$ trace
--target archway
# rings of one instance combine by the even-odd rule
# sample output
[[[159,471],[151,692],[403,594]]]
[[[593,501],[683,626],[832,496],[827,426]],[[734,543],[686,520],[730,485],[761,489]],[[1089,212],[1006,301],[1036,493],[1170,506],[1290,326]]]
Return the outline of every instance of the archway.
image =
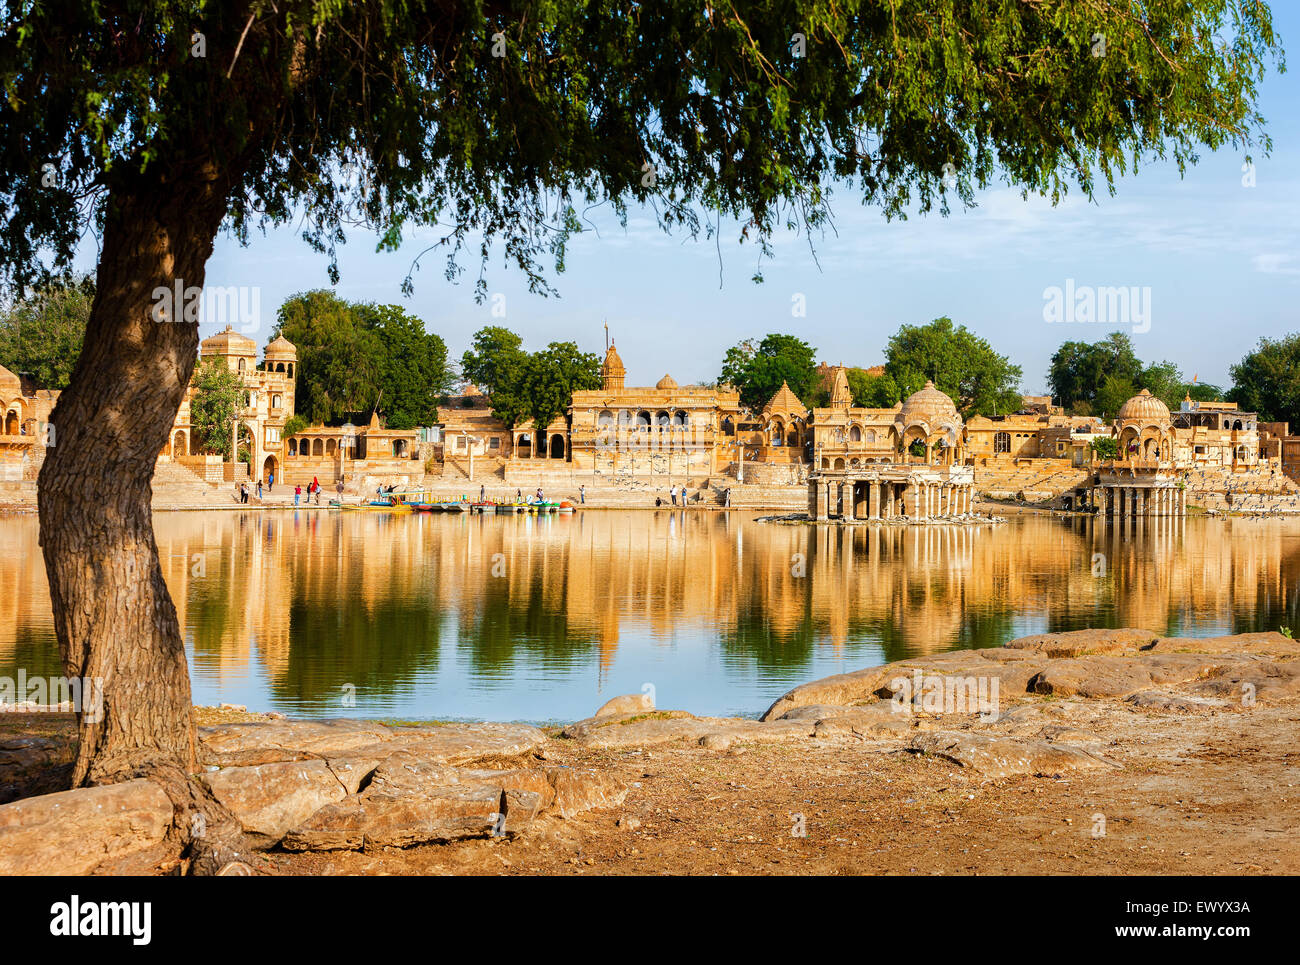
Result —
[[[552,435],[550,439],[548,455],[552,459],[563,459],[565,456],[565,443],[563,435],[557,433]]]
[[[280,478],[278,461],[274,455],[268,455],[263,464],[261,477],[263,482],[270,485]]]
[[[11,410],[6,415],[4,425],[4,435],[20,435],[19,417],[17,411]]]
[[[997,432],[994,436],[994,445],[993,450],[995,454],[1006,453],[1010,453],[1010,434],[1006,432]]]
[[[174,459],[187,454],[186,447],[185,432],[177,430],[172,440],[172,449],[171,454]]]

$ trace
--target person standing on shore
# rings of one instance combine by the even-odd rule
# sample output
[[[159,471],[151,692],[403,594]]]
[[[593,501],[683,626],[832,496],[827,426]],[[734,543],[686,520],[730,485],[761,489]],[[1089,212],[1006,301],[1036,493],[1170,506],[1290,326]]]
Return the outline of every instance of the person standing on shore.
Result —
[[[579,486],[580,504],[585,504],[585,484]]]
[[[301,492],[301,485],[295,485],[294,494],[294,505],[298,506],[300,502]]]
[[[263,497],[262,482],[260,478],[257,483],[256,492],[257,498],[261,501]]]

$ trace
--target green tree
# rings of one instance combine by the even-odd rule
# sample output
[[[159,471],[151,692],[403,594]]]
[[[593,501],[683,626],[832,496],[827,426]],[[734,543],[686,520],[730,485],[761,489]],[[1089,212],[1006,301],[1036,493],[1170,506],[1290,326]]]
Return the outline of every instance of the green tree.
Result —
[[[1229,369],[1234,384],[1228,395],[1229,400],[1237,403],[1242,410],[1258,412],[1261,421],[1287,421],[1293,429],[1300,425],[1300,334],[1291,334],[1279,339],[1262,338],[1255,349]]]
[[[1048,380],[1054,399],[1073,413],[1080,415],[1099,414],[1112,417],[1125,401],[1144,388],[1163,401],[1172,410],[1179,408],[1185,396],[1204,401],[1221,398],[1221,391],[1217,386],[1187,383],[1176,364],[1166,361],[1144,366],[1138,357],[1127,334],[1117,331],[1094,343],[1068,341],[1062,344],[1051,358]]]
[[[195,393],[190,402],[190,418],[193,437],[203,452],[221,455],[226,462],[232,459],[232,429],[244,389],[239,376],[230,370],[223,359],[211,358],[196,370],[193,382]]]
[[[924,387],[926,380],[933,381],[936,387],[951,397],[965,419],[975,414],[994,415],[1017,411],[1023,403],[1018,384],[1023,371],[1006,357],[996,353],[987,341],[961,326],[955,326],[950,318],[941,317],[924,326],[903,325],[890,340],[886,353],[885,372],[894,382],[902,399]]]
[[[849,368],[846,374],[854,406],[870,408],[890,408],[901,400],[901,394],[897,385],[888,373],[874,375],[862,368]]]
[[[15,373],[29,374],[39,387],[52,390],[61,390],[67,387],[79,356],[94,297],[94,278],[84,277],[51,282],[16,301],[0,313],[0,363]]]
[[[282,335],[296,346],[299,360],[296,375],[295,409],[319,424],[340,423],[346,419],[368,415],[378,402],[384,361],[382,342],[377,332],[365,324],[354,306],[328,290],[316,290],[292,296],[281,305],[270,340]]]
[[[574,342],[552,342],[545,349],[530,356],[523,370],[522,395],[528,399],[529,407],[527,412],[535,429],[542,431],[557,417],[565,413],[570,405],[573,391],[597,389],[601,384],[599,357],[592,353],[583,353]]]
[[[1118,450],[1118,440],[1113,437],[1099,437],[1092,440],[1089,447],[1099,460],[1113,460],[1117,458]]]
[[[97,292],[81,357],[52,417],[60,433],[42,468],[38,497],[55,632],[68,674],[104,678],[103,715],[80,717],[74,785],[148,774],[212,817],[192,853],[199,871],[244,847],[230,818],[194,789],[195,735],[183,639],[160,567],[150,514],[151,477],[197,358],[197,324],[153,311],[173,287],[202,288],[215,237],[224,225],[240,240],[267,225],[303,221],[303,238],[331,260],[353,224],[369,227],[391,251],[410,227],[436,224],[450,277],[458,277],[467,244],[481,264],[500,247],[539,292],[550,290],[540,262],[550,256],[561,271],[581,206],[647,204],[662,226],[695,235],[731,218],[764,254],[774,229],[826,227],[834,183],[844,183],[889,217],[973,202],[973,191],[999,179],[1057,200],[1074,184],[1088,197],[1151,154],[1193,164],[1203,149],[1270,147],[1256,103],[1259,79],[1280,53],[1267,5],[1251,0],[1199,0],[1150,6],[1133,0],[990,5],[947,0],[889,8],[811,0],[742,0],[722,6],[677,0],[634,7],[618,0],[513,0],[505,4],[289,1],[200,5],[159,0],[71,0],[7,9],[0,38],[0,207],[0,277],[18,290],[69,267],[88,226],[98,230]],[[1087,55],[1097,33],[1114,56]]]
[[[438,421],[437,411],[438,401],[453,387],[453,373],[448,364],[446,345],[440,336],[426,331],[424,322],[396,305],[357,305],[355,311],[363,326],[376,334],[380,355],[378,363],[378,402],[389,428],[406,429],[432,425]]]
[[[1107,376],[1132,384],[1141,381],[1142,365],[1133,348],[1131,340],[1127,334],[1117,331],[1094,343],[1068,341],[1062,344],[1053,355],[1049,367],[1048,382],[1053,398],[1066,409],[1075,410],[1080,406],[1089,411],[1080,414],[1102,411],[1098,401],[1098,394]]]
[[[719,380],[733,386],[739,391],[741,404],[758,412],[785,383],[806,404],[810,401],[817,379],[814,348],[795,336],[783,334],[769,334],[757,344],[748,339],[726,351]]]

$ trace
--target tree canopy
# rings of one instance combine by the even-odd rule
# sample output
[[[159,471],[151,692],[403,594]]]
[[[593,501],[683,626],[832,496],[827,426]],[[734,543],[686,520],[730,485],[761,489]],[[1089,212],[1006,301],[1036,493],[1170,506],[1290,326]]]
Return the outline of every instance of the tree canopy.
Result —
[[[95,289],[93,278],[86,277],[67,281],[53,281],[12,303],[0,313],[0,364],[17,373],[30,375],[39,387],[54,390],[66,389],[80,354]]]
[[[190,402],[190,423],[194,442],[200,451],[221,455],[227,462],[235,458],[232,449],[232,432],[241,398],[244,393],[243,385],[238,375],[230,369],[222,358],[209,358],[197,368],[192,383],[195,391]]]
[[[282,334],[298,349],[295,410],[317,423],[339,422],[348,418],[366,418],[377,405],[390,428],[407,429],[435,423],[438,403],[453,382],[444,341],[437,335],[426,331],[423,322],[396,305],[352,304],[323,289],[292,296],[281,305],[272,339]]]
[[[754,411],[760,411],[785,382],[798,398],[806,404],[810,404],[817,379],[815,360],[816,349],[795,336],[786,334],[769,334],[757,343],[747,339],[728,350],[723,361],[719,381],[733,386],[739,391],[741,404]]]
[[[944,316],[924,325],[902,325],[892,337],[886,350],[885,374],[891,379],[901,400],[921,389],[927,380],[951,397],[964,418],[975,414],[994,415],[1017,411],[1023,405],[1019,385],[1022,368],[995,352],[988,342]]]
[[[502,3],[321,2],[292,0],[270,3],[80,2],[10,6],[0,35],[0,67],[8,108],[0,114],[0,275],[20,284],[69,265],[85,226],[102,219],[115,192],[138,192],[164,177],[209,178],[235,235],[306,216],[305,240],[333,259],[349,225],[366,224],[393,250],[410,224],[442,225],[436,244],[448,253],[499,240],[536,290],[546,288],[537,259],[549,253],[560,267],[581,206],[655,201],[654,214],[663,226],[710,232],[721,214],[739,220],[741,236],[762,239],[786,223],[817,229],[827,224],[832,183],[841,180],[888,217],[973,201],[973,190],[999,179],[1059,199],[1073,183],[1088,196],[1149,157],[1171,157],[1182,170],[1203,148],[1270,146],[1255,101],[1265,66],[1281,56],[1267,5],[1247,0],[1024,4],[930,0],[889,5],[793,0],[730,3],[509,0]]]
[[[1222,398],[1222,391],[1218,386],[1201,383],[1188,383],[1176,365],[1167,361],[1144,365],[1137,355],[1128,334],[1117,331],[1096,342],[1066,341],[1053,354],[1049,367],[1048,382],[1054,399],[1068,411],[1081,415],[1113,416],[1124,402],[1146,388],[1173,410],[1178,408],[1185,396],[1202,401]]]
[[[511,427],[527,422],[542,431],[557,417],[566,412],[573,392],[600,387],[600,360],[595,354],[582,352],[573,342],[553,342],[539,352],[529,353],[522,346],[522,338],[505,327],[488,326],[475,333],[471,347],[462,356],[461,377],[485,390],[495,416]]]
[[[1293,333],[1280,339],[1262,338],[1255,349],[1229,369],[1235,384],[1228,398],[1244,410],[1257,412],[1262,421],[1287,421],[1293,433],[1300,427],[1300,334]]]

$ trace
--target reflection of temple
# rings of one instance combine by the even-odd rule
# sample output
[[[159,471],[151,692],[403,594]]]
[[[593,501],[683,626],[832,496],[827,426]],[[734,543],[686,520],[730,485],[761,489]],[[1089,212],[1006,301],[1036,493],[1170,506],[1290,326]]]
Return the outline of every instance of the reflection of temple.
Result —
[[[195,676],[256,677],[274,691],[300,700],[334,698],[344,682],[394,691],[453,650],[471,675],[500,678],[536,670],[611,668],[624,647],[718,646],[725,658],[754,672],[802,667],[817,648],[879,647],[889,659],[961,646],[993,646],[1024,633],[1101,625],[1145,627],[1164,632],[1235,632],[1295,624],[1300,563],[1297,522],[1144,518],[1104,527],[1091,520],[1032,518],[987,531],[961,527],[807,527],[758,524],[724,514],[593,512],[569,517],[438,517],[379,514],[160,514],[156,519],[162,567],[187,636]],[[32,647],[45,648],[47,667],[57,661],[36,519],[5,520],[0,538],[0,665],[38,666]]]

